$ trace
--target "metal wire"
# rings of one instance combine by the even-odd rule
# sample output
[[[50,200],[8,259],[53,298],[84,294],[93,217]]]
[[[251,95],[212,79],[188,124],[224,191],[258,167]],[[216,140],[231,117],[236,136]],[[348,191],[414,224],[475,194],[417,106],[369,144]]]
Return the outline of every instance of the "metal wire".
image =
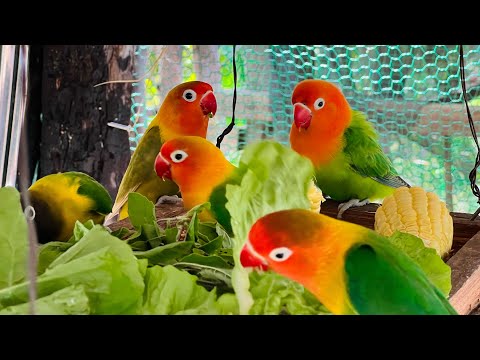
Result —
[[[480,190],[476,184],[476,180],[477,170],[480,165],[480,147],[477,136],[476,131],[472,117],[469,107],[467,99],[467,95],[465,77],[464,60],[463,45],[459,45],[459,52],[460,74],[463,96],[467,112],[467,115],[472,136],[476,145],[477,149],[477,153],[474,166],[469,174],[469,178],[472,192],[477,198],[477,203],[480,203]],[[480,212],[480,206],[472,216],[471,220],[473,220],[477,217]]]
[[[233,98],[232,111],[232,119],[230,123],[221,134],[217,137],[217,141],[216,145],[219,149],[221,143],[226,135],[231,132],[235,124],[235,111],[237,96],[237,70],[235,57],[236,45],[233,45],[233,66],[234,88]]]

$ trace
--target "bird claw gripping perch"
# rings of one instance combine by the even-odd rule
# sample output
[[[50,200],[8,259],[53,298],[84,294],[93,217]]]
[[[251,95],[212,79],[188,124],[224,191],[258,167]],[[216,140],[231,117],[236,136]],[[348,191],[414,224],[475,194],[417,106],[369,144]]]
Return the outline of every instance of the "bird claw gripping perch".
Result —
[[[171,196],[167,195],[163,195],[165,196],[162,196],[157,200],[156,205],[165,204],[179,204],[183,202],[183,200],[176,195]]]
[[[361,200],[357,199],[352,199],[347,202],[339,204],[337,218],[342,220],[342,216],[344,212],[350,208],[355,207],[360,207],[366,205],[370,203],[368,199]]]

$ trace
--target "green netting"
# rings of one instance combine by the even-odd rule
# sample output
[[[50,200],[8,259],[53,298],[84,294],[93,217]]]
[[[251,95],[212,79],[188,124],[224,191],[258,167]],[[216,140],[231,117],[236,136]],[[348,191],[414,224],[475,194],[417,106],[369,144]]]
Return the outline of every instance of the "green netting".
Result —
[[[236,164],[244,144],[260,138],[271,138],[286,144],[293,116],[290,99],[293,88],[300,80],[307,78],[322,78],[338,83],[354,108],[366,112],[379,133],[382,146],[403,178],[412,184],[421,186],[438,194],[452,211],[473,213],[477,207],[476,199],[471,192],[468,175],[474,164],[476,151],[467,121],[459,74],[459,50],[457,45],[242,45],[237,47],[237,85],[236,128],[223,140],[222,149],[230,161]],[[233,88],[232,45],[139,45],[136,54],[136,77],[142,76],[153,66],[163,48],[164,55],[149,76],[134,84],[131,124],[134,130],[131,139],[132,150],[146,127],[156,113],[166,93],[179,82],[196,79],[208,82],[213,86],[218,103],[218,113],[210,123],[208,138],[213,142],[231,120]],[[465,68],[468,97],[471,106],[480,106],[480,45],[465,45],[464,50]],[[472,107],[474,120],[478,113]]]

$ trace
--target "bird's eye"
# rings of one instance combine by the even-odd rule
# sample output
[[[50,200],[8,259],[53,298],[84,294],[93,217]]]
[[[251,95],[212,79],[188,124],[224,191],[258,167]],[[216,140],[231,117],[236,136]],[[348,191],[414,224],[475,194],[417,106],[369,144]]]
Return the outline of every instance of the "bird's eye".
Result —
[[[270,252],[269,256],[271,259],[277,262],[281,262],[286,260],[291,256],[293,252],[289,248],[285,247],[282,247],[274,249]]]
[[[323,98],[319,98],[314,102],[314,106],[315,110],[318,110],[324,107],[325,106],[325,102]]]
[[[170,156],[171,160],[176,163],[179,163],[185,160],[188,156],[188,155],[185,151],[181,150],[177,150],[173,152],[172,152]]]
[[[183,97],[186,101],[191,102],[195,101],[197,95],[195,91],[191,89],[184,90]]]

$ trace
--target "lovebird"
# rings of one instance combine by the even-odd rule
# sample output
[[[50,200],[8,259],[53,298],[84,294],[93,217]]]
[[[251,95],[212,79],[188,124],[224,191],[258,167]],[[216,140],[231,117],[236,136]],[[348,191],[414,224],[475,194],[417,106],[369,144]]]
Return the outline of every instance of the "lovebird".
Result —
[[[39,242],[44,243],[52,241],[68,241],[73,234],[74,225],[77,220],[83,223],[91,219],[96,224],[103,223],[105,216],[111,212],[113,201],[106,189],[92,177],[84,173],[74,171],[47,175],[39,179],[30,186],[28,190],[31,205],[36,213],[34,219],[38,236]]]
[[[398,175],[392,163],[384,153],[378,141],[378,135],[364,113],[351,109],[350,105],[340,89],[332,83],[323,80],[313,79],[307,79],[298,83],[294,89],[291,100],[294,107],[294,120],[291,127],[290,136],[290,144],[293,150],[310,159],[315,167],[316,185],[327,195],[334,200],[340,201],[338,218],[342,217],[343,212],[354,206],[362,206],[373,201],[381,201],[385,197],[393,193],[396,188],[410,185]]]
[[[213,117],[217,110],[217,102],[210,84],[199,81],[190,81],[178,85],[169,91],[155,117],[151,122],[140,140],[133,154],[119,187],[111,214],[106,218],[106,222],[119,213],[118,221],[128,217],[128,193],[133,192],[140,193],[154,203],[162,196],[175,195],[178,191],[178,186],[171,180],[163,181],[157,177],[154,171],[154,161],[163,143],[178,136],[185,135],[194,135],[206,138],[209,119]]]
[[[210,210],[203,210],[198,217],[203,221],[218,221],[228,233],[232,234],[229,211],[225,208],[226,201],[225,192],[225,185],[239,176],[233,171],[237,168],[227,160],[221,150],[208,140],[197,136],[181,136],[166,142],[161,148],[155,160],[155,171],[159,179],[169,179],[178,184],[183,201],[184,208],[188,210],[202,203],[210,202],[211,206]]]
[[[418,265],[407,255],[398,249],[385,238],[372,230],[355,224],[303,209],[290,209],[270,213],[256,220],[250,229],[248,238],[241,251],[240,258],[242,266],[269,269],[301,284],[313,294],[326,307],[334,314],[362,314],[366,315],[381,314],[410,315],[431,314],[458,314],[439,289],[432,284]]]
[[[231,217],[225,206],[227,200],[225,196],[227,184],[237,184],[241,182],[244,172],[229,162],[221,150],[208,140],[197,136],[182,136],[166,142],[162,147],[155,161],[155,171],[159,178],[172,179],[179,187],[182,196],[184,208],[188,210],[205,202],[210,202],[210,210],[204,210],[198,215],[202,221],[218,221],[229,234],[233,235],[230,221]],[[311,211],[319,211],[321,193],[312,182],[307,194],[311,205]]]

